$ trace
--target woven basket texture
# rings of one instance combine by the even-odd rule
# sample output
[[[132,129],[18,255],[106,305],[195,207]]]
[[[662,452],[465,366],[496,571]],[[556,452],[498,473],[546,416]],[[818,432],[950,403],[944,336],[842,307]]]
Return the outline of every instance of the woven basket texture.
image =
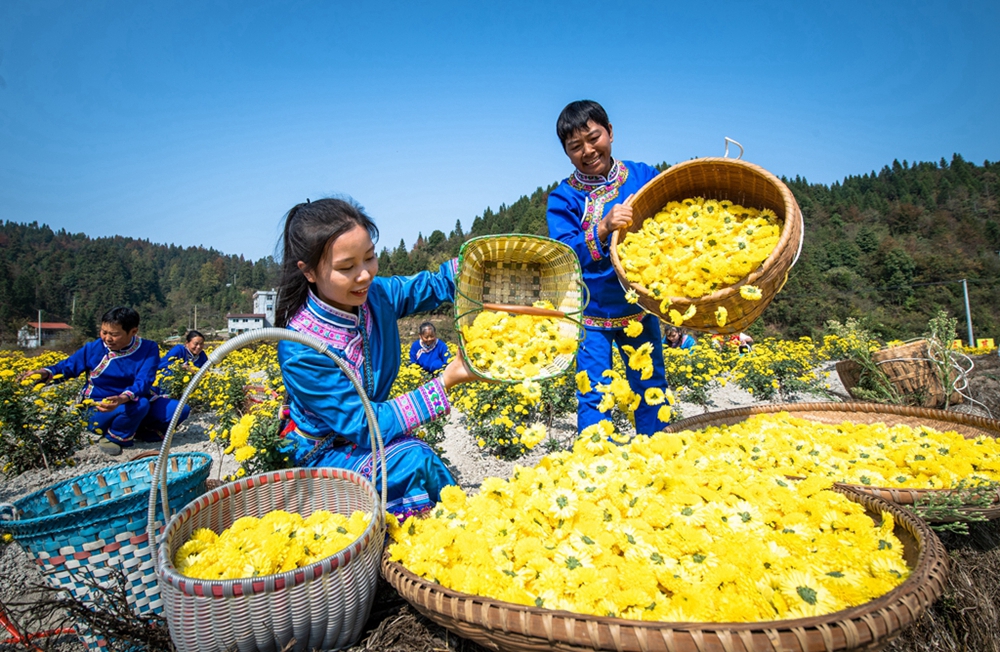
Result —
[[[160,613],[164,607],[156,575],[154,550],[148,544],[148,521],[147,506],[156,460],[146,459],[122,464],[74,477],[33,493],[13,503],[19,520],[0,520],[0,530],[8,531],[39,567],[49,586],[64,589],[81,601],[97,604],[104,598],[90,587],[125,577],[128,606],[135,614]],[[203,453],[180,453],[169,456],[168,485],[177,498],[176,506],[183,506],[202,493],[211,464],[211,457]],[[88,649],[107,649],[110,642],[77,625],[77,629]],[[161,511],[156,515],[160,526],[164,521]]]
[[[798,253],[803,232],[802,215],[794,196],[784,183],[761,167],[740,160],[725,158],[701,158],[680,163],[669,168],[644,186],[632,199],[633,221],[631,226],[613,233],[611,244],[612,264],[623,286],[635,288],[639,295],[639,305],[668,322],[668,317],[660,311],[660,301],[627,279],[617,252],[617,246],[627,233],[640,230],[646,220],[654,217],[668,202],[697,197],[730,201],[748,207],[773,210],[783,223],[780,239],[774,250],[760,266],[735,284],[699,298],[671,297],[671,308],[683,313],[693,304],[697,313],[683,324],[685,328],[705,332],[726,334],[743,331],[756,320],[783,286]],[[763,297],[755,301],[744,299],[739,293],[739,288],[746,284],[758,287]],[[728,312],[726,324],[720,328],[716,322],[715,310],[724,306]]]
[[[330,649],[346,648],[359,638],[370,611],[377,582],[379,559],[385,537],[385,518],[378,495],[367,478],[346,470],[334,468],[300,468],[257,475],[215,488],[184,508],[170,521],[158,547],[158,572],[171,637],[179,652],[210,651],[262,651]],[[197,528],[207,528],[220,533],[244,515],[260,517],[279,509],[307,516],[320,509],[349,516],[354,510],[374,514],[364,534],[344,550],[317,563],[284,573],[236,580],[201,580],[180,575],[173,563],[173,555]]]
[[[927,340],[919,340],[910,343],[873,352],[870,356],[902,396],[919,396],[921,407],[942,407],[946,404],[944,387],[937,373],[936,364],[931,360]],[[849,392],[860,383],[861,366],[852,360],[841,360],[836,365],[836,369],[843,385]],[[962,395],[954,390],[947,401],[952,404],[962,403]]]
[[[456,592],[413,574],[399,563],[389,561],[388,553],[382,558],[383,575],[417,610],[435,622],[490,649],[509,651],[532,651],[701,652],[825,652],[881,649],[943,593],[948,568],[946,551],[930,527],[907,511],[873,496],[835,488],[851,500],[864,505],[876,523],[884,512],[895,518],[895,534],[905,546],[905,558],[913,573],[896,589],[864,605],[820,617],[750,623],[672,623],[639,621],[583,615],[514,604]]]
[[[464,244],[459,255],[459,270],[456,280],[455,323],[459,336],[459,348],[471,370],[481,377],[506,382],[518,382],[494,378],[487,372],[476,368],[467,355],[462,327],[471,325],[485,303],[509,304],[527,306],[539,300],[547,300],[557,309],[572,318],[558,319],[559,332],[565,337],[577,340],[582,339],[583,329],[578,319],[586,304],[579,260],[571,248],[553,239],[537,236],[511,234],[473,238]],[[562,354],[543,368],[534,380],[550,378],[564,373],[574,361],[575,354]]]
[[[672,432],[739,423],[756,414],[767,414],[785,411],[795,417],[835,425],[846,421],[861,424],[883,423],[887,425],[906,425],[914,428],[925,426],[940,431],[955,431],[967,438],[1000,436],[1000,421],[962,413],[925,408],[899,406],[860,402],[845,403],[802,403],[762,405],[702,414],[673,423],[665,430]],[[872,495],[899,505],[911,505],[930,494],[944,493],[949,490],[895,488],[841,483],[836,484],[858,492]],[[989,508],[962,508],[962,513],[978,515],[991,520],[1000,517],[1000,494]]]

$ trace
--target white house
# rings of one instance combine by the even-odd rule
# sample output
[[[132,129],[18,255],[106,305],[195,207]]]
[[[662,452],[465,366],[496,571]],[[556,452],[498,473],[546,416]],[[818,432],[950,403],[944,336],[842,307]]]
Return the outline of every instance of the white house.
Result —
[[[269,291],[256,291],[253,296],[253,310],[255,314],[265,315],[265,327],[272,327],[275,322],[275,308],[277,296],[277,292],[273,289]]]
[[[227,314],[228,326],[228,332],[231,334],[238,334],[248,330],[263,328],[267,325],[267,319],[265,314]]]
[[[65,323],[57,322],[30,322],[18,331],[18,345],[25,348],[36,348],[43,344],[49,344],[66,338],[72,333],[72,326]],[[41,337],[41,342],[39,342],[39,334]]]

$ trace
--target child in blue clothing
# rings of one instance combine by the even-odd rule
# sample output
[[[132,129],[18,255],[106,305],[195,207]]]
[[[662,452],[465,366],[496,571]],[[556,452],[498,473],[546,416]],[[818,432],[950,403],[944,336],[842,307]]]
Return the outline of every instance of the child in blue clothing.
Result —
[[[557,121],[557,136],[576,170],[548,195],[547,214],[549,236],[572,247],[580,259],[584,280],[590,292],[590,301],[583,318],[586,335],[577,352],[577,370],[586,372],[592,385],[609,382],[602,372],[612,368],[613,346],[629,345],[637,349],[647,342],[652,345],[653,374],[642,380],[640,372],[626,367],[626,376],[633,391],[642,396],[648,388],[667,389],[658,319],[625,300],[625,292],[612,266],[609,249],[611,232],[632,224],[632,208],[623,202],[659,173],[648,164],[617,160],[612,157],[613,130],[605,110],[596,102],[584,100],[571,103],[564,108]],[[593,391],[578,395],[578,431],[607,418],[597,408],[601,395]],[[648,405],[644,399],[634,414],[637,433],[651,435],[667,425],[657,419],[658,406]],[[642,323],[642,332],[636,337],[627,337],[624,328],[633,322]]]
[[[207,356],[203,350],[205,336],[194,329],[186,334],[185,343],[175,345],[160,361],[158,370],[164,378],[173,374],[171,367],[177,360],[182,361],[182,368],[194,372],[207,362]],[[150,409],[139,430],[140,437],[147,441],[161,441],[179,404],[179,401],[159,392],[154,386],[150,399]],[[191,410],[190,405],[185,405],[178,422],[178,426],[187,419]]]
[[[86,372],[88,376],[82,394],[82,399],[92,399],[95,403],[86,415],[88,429],[104,437],[99,444],[102,450],[112,455],[119,455],[124,447],[132,446],[136,431],[149,410],[149,398],[160,356],[158,346],[152,341],[144,340],[137,335],[140,317],[134,309],[127,307],[116,307],[106,312],[101,319],[100,338],[83,346],[68,358],[52,366],[28,372],[28,376],[38,374],[42,382],[67,380]]]
[[[419,366],[425,371],[432,374],[436,373],[445,367],[450,359],[447,345],[437,337],[436,328],[432,322],[423,322],[419,328],[419,339],[412,343],[410,351],[410,362]]]

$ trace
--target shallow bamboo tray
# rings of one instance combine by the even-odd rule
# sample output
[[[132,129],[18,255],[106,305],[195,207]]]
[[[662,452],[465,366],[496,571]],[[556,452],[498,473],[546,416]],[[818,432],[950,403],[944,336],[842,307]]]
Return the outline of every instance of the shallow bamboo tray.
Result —
[[[794,197],[786,185],[774,175],[758,166],[741,160],[726,158],[700,158],[680,163],[671,167],[646,184],[629,202],[633,210],[632,226],[613,232],[610,246],[612,263],[622,285],[637,290],[641,308],[669,322],[669,318],[660,311],[660,302],[643,289],[629,281],[617,253],[618,244],[627,233],[640,230],[644,221],[655,216],[668,202],[697,197],[730,201],[748,207],[773,210],[783,223],[780,239],[774,250],[758,268],[736,283],[699,298],[670,297],[671,308],[683,313],[693,304],[697,313],[683,324],[684,328],[705,332],[727,334],[743,331],[759,317],[787,280],[788,273],[800,253],[803,234],[802,214]],[[738,289],[747,283],[761,289],[762,298],[755,301],[744,299]],[[717,325],[714,314],[718,307],[726,307],[728,314],[726,323],[722,328]]]
[[[675,623],[642,621],[592,616],[520,605],[453,591],[416,575],[398,563],[389,561],[388,552],[383,555],[382,572],[391,585],[423,615],[444,627],[487,648],[509,652],[553,650],[571,652],[604,651],[631,652],[828,652],[881,650],[907,626],[915,621],[943,593],[948,571],[947,553],[929,526],[908,511],[876,497],[840,487],[835,489],[866,508],[877,523],[877,514],[888,512],[895,520],[895,534],[904,545],[904,557],[913,572],[899,587],[875,600],[853,608],[818,617],[748,623]]]
[[[866,424],[883,423],[890,425],[902,424],[912,427],[927,426],[939,431],[955,431],[967,438],[983,436],[1000,437],[1000,420],[992,419],[961,413],[933,409],[862,402],[830,403],[800,403],[763,405],[713,412],[695,416],[671,424],[665,431],[674,432],[739,423],[751,416],[785,411],[796,417],[833,425],[847,421]],[[948,489],[919,489],[880,487],[836,482],[836,486],[879,497],[894,504],[909,506],[931,494],[948,493]],[[1000,518],[1000,493],[989,508],[962,508],[962,512],[971,516],[980,516],[990,520]]]

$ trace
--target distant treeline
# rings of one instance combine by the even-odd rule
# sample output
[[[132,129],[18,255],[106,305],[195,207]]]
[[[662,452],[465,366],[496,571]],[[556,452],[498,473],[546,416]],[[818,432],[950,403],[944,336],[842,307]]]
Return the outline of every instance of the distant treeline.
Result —
[[[964,294],[959,279],[966,279],[976,336],[1000,337],[1000,217],[998,207],[1000,163],[972,164],[956,154],[948,161],[913,163],[895,161],[878,172],[849,177],[833,185],[811,184],[804,178],[785,179],[800,204],[807,229],[802,254],[786,285],[753,330],[781,336],[818,335],[826,320],[866,316],[874,329],[886,337],[907,338],[919,335],[938,308],[964,319]],[[126,238],[92,238],[33,224],[4,223],[0,227],[0,339],[10,344],[16,329],[43,311],[43,321],[71,321],[82,336],[93,336],[98,315],[110,305],[129,304],[142,311],[145,333],[155,338],[182,331],[193,322],[193,305],[198,304],[199,326],[224,329],[226,312],[249,312],[253,291],[275,286],[278,268],[271,256],[254,262],[201,247],[180,248]],[[459,219],[449,233],[436,229],[408,249],[403,240],[393,249],[386,247],[380,252],[380,275],[409,274],[433,268],[455,255],[470,237],[503,233],[546,234],[545,207],[551,184],[494,211],[488,208],[465,231]],[[966,334],[962,320],[959,336]]]

